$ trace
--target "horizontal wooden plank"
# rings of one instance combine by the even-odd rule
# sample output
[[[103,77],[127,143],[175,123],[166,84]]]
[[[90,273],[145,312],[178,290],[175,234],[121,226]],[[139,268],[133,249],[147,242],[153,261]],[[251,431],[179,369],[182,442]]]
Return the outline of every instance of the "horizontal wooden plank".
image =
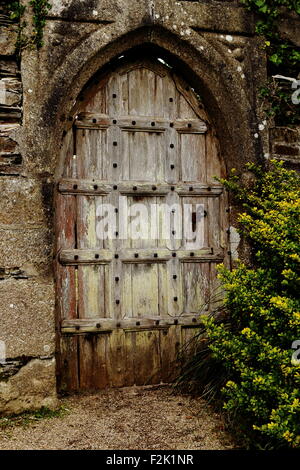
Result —
[[[184,195],[193,196],[216,197],[220,196],[223,192],[223,188],[222,185],[216,185],[218,184],[210,185],[206,185],[197,183],[193,184],[180,184],[175,186],[175,192],[182,196]]]
[[[107,115],[106,114],[94,113],[84,112],[86,113],[80,113],[77,117],[74,123],[74,125],[78,128],[93,128],[98,129],[108,128],[112,123],[112,119]]]
[[[109,194],[112,190],[114,184],[104,184],[100,181],[96,181],[75,179],[62,179],[58,184],[58,188],[59,192],[67,194],[90,194],[99,196],[100,195],[104,195]]]
[[[61,250],[59,254],[59,260],[61,264],[71,265],[84,264],[109,264],[113,257],[113,253],[109,250],[97,249],[92,250],[82,249],[70,249],[68,250]]]
[[[137,317],[125,318],[118,320],[103,318],[63,320],[61,324],[61,331],[65,334],[81,334],[90,332],[93,333],[109,333],[113,330],[118,329],[130,330],[155,329],[167,328],[172,325],[195,326],[201,324],[201,317],[196,315],[184,314],[179,316],[157,317],[151,317],[143,318]]]
[[[168,249],[142,249],[134,250],[136,249],[119,250],[118,255],[120,260],[125,263],[143,263],[147,262],[154,263],[165,262],[173,258],[177,258],[181,261],[201,262],[223,260],[224,256],[224,250],[219,248],[213,248],[209,247],[198,250],[176,250],[172,251]]]
[[[127,183],[119,183],[119,189],[120,193],[124,195],[143,195],[152,196],[167,195],[170,191],[170,185],[161,183],[150,183],[132,182]]]
[[[98,249],[75,249],[61,250],[59,256],[59,260],[61,264],[68,265],[95,264],[108,264],[114,259],[118,259],[124,263],[131,263],[135,264],[140,263],[159,263],[166,262],[174,257],[185,262],[219,262],[223,260],[224,256],[224,249],[209,247],[198,250],[182,250],[172,251],[168,249],[155,248],[153,249],[131,249],[121,250],[115,253],[109,250]]]
[[[74,123],[77,128],[102,129],[111,126],[117,126],[122,129],[137,132],[163,132],[171,127],[180,133],[184,133],[201,134],[207,132],[207,126],[205,122],[199,119],[177,119],[173,121],[166,118],[156,117],[126,116],[122,116],[117,118],[111,117],[105,114],[91,113],[85,112],[87,113],[80,113]]]
[[[151,196],[166,195],[170,192],[178,193],[179,195],[215,197],[223,193],[223,186],[218,184],[210,185],[198,183],[192,184],[186,184],[182,183],[176,184],[159,183],[155,182],[145,182],[125,181],[118,183],[99,180],[73,179],[61,179],[58,184],[58,188],[61,193],[66,194],[102,195],[105,195],[117,190],[124,195],[144,195]]]
[[[205,122],[200,120],[201,119],[178,119],[174,121],[174,125],[173,126],[176,131],[180,133],[184,133],[201,134],[206,132],[207,130],[207,126]]]

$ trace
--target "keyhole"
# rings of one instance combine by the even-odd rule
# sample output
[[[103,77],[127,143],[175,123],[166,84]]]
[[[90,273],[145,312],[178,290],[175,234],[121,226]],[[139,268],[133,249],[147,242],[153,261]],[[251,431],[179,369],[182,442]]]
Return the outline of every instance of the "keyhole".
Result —
[[[192,231],[195,232],[196,230],[196,212],[192,212]]]

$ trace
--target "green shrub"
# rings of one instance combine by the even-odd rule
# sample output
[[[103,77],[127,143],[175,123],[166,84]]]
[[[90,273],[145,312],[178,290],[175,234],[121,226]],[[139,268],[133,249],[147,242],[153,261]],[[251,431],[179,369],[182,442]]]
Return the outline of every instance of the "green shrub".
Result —
[[[226,372],[227,380],[222,390],[225,410],[241,425],[251,441],[265,448],[285,446],[300,447],[300,363],[292,359],[292,343],[300,338],[299,264],[300,260],[299,227],[300,204],[299,193],[299,177],[296,172],[284,169],[281,163],[272,161],[268,172],[251,164],[247,167],[256,175],[250,187],[244,188],[240,185],[238,176],[234,174],[224,183],[240,202],[245,210],[239,215],[240,231],[249,241],[253,251],[253,261],[250,266],[239,262],[236,268],[229,272],[223,265],[219,270],[219,276],[225,290],[225,302],[226,320],[211,316],[204,322],[206,331],[207,347],[215,364]],[[201,377],[205,360],[196,361],[194,357],[188,366],[188,376]],[[198,357],[204,356],[201,348]]]

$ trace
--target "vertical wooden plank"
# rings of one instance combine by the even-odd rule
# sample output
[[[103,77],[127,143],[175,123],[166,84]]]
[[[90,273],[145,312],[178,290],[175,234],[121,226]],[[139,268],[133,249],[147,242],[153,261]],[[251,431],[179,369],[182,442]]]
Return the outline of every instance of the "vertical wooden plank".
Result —
[[[160,351],[159,346],[159,330],[142,330],[140,331],[136,331],[135,344],[134,368],[135,382],[136,385],[145,385],[160,383],[161,373]]]
[[[210,242],[208,220],[209,220],[210,212],[208,205],[208,197],[193,197],[181,197],[180,200],[182,207],[183,220],[184,226],[182,232],[182,247],[187,250],[196,250],[211,246]],[[212,220],[215,221],[214,214],[211,215]]]
[[[204,312],[207,308],[209,301],[209,283],[210,285],[209,268],[208,263],[200,263],[182,262],[182,268],[183,272],[182,276],[184,285],[183,289],[184,295],[184,312],[197,315]]]
[[[145,132],[141,131],[137,132],[132,131],[128,132],[123,130],[123,142],[127,137],[128,143],[128,149],[130,173],[129,174],[130,180],[137,181],[162,181],[162,150],[163,142],[162,143],[163,133],[158,134],[151,132]]]
[[[124,351],[125,363],[124,382],[124,386],[131,386],[135,384],[135,379],[134,372],[136,367],[135,360],[135,337],[136,333],[129,330],[124,330]]]
[[[164,317],[168,316],[168,277],[167,264],[165,263],[160,263],[157,265],[158,275],[158,312],[159,316]]]
[[[154,99],[155,77],[154,73],[150,70],[145,68],[139,68],[131,70],[128,74],[129,86],[129,115],[150,116],[154,116]]]
[[[93,390],[106,388],[109,384],[107,365],[108,356],[107,349],[107,345],[108,341],[107,334],[103,333],[98,335],[92,334],[78,335],[79,349],[79,385],[81,390]]]
[[[133,312],[134,316],[141,317],[154,316],[158,316],[158,273],[157,264],[143,263],[132,265],[132,292]]]
[[[208,208],[207,212],[207,216],[209,231],[209,241],[208,239],[209,244],[208,246],[217,248],[220,247],[220,234],[221,230],[220,223],[220,197],[213,197],[211,198],[207,198]]]
[[[96,318],[105,316],[105,271],[103,265],[94,265],[86,266],[78,265],[78,306],[79,318]],[[96,238],[96,215],[95,198],[92,196],[81,195],[77,197],[77,224],[78,242],[77,247],[80,249],[93,249],[97,247],[98,242]]]
[[[82,111],[87,112],[95,112],[105,114],[107,111],[107,98],[106,91],[107,77],[105,76],[99,80],[92,86],[90,90],[87,94],[86,99],[82,105]]]
[[[122,282],[122,304],[121,306],[122,318],[128,318],[133,317],[133,312],[132,289],[132,264],[123,264],[122,269],[122,277],[118,282]]]
[[[57,235],[56,246],[57,254],[62,249],[75,248],[76,224],[75,197],[70,195],[61,195],[59,192],[56,196],[56,219]],[[74,266],[63,266],[57,261],[57,289],[59,302],[60,318],[76,318],[77,314],[76,295],[75,268]]]
[[[180,139],[180,150],[181,164],[182,180],[185,182],[196,182],[206,183],[206,159],[205,136],[204,134],[190,134],[180,133],[179,137]]]
[[[172,317],[180,315],[183,311],[183,286],[182,271],[181,262],[175,257],[173,258],[167,263],[168,267],[168,315]]]
[[[215,134],[214,130],[210,127],[206,135],[206,152],[207,156],[206,160],[207,176],[207,183],[216,183],[216,178],[226,177],[226,172],[223,164],[222,165],[219,147]]]
[[[107,179],[107,166],[103,163],[107,161],[107,152],[109,151],[107,141],[107,129],[76,129],[76,156],[78,172],[78,177],[85,179]]]
[[[120,115],[123,116],[129,115],[129,81],[127,72],[123,73],[125,72],[119,74],[119,79],[120,107]]]
[[[125,341],[125,332],[121,329],[115,329],[109,336],[108,363],[109,382],[111,387],[120,387],[124,386],[126,382],[125,378],[128,372],[126,371],[127,361]]]
[[[64,178],[76,178],[77,174],[76,163],[76,156],[74,156],[74,138],[73,129],[70,129],[65,137],[62,150],[62,153],[64,153],[65,157],[63,164],[63,168],[58,169],[58,173]]]
[[[179,115],[182,119],[189,118],[193,119],[197,119],[198,117],[188,102],[182,94],[179,94],[178,105],[178,117]],[[189,90],[184,90],[187,91]]]
[[[79,385],[78,354],[78,336],[62,335],[60,339],[59,377],[58,389],[62,392],[74,392],[79,389]]]
[[[163,329],[159,331],[160,339],[160,344],[161,366],[161,381],[164,383],[169,383],[175,380],[175,379],[179,373],[179,360],[178,356],[180,351],[181,339],[181,326],[175,325],[170,327],[167,329]]]
[[[200,328],[194,327],[181,327],[181,355],[183,359],[184,360],[185,360],[195,354],[197,346],[197,341],[194,341],[195,336],[198,332]]]
[[[218,264],[214,262],[210,262],[210,302],[209,307],[210,311],[212,311],[216,309],[223,304],[224,296],[224,291],[222,287],[221,283],[217,276],[218,276],[217,266]]]

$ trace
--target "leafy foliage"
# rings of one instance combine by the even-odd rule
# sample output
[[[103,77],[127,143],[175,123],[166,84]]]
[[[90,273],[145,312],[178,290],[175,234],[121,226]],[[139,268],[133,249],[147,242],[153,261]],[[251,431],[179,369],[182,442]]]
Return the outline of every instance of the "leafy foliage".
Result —
[[[278,31],[278,21],[284,10],[286,10],[300,14],[300,0],[240,0],[242,4],[243,4],[258,15],[258,20],[256,24],[256,32],[266,38],[266,43],[268,59],[274,64],[278,66],[283,65],[286,71],[294,68],[294,66],[300,63],[300,52],[288,41],[283,41]]]
[[[284,12],[294,12],[300,15],[300,0],[240,0],[248,9],[256,13],[258,19],[256,25],[256,32],[265,38],[265,46],[269,67],[269,75],[281,73],[282,75],[296,78],[299,72],[300,58],[300,52],[298,48],[288,40],[281,37],[278,28],[279,21]],[[264,86],[261,90],[261,95],[263,99],[264,105],[268,104],[265,109],[267,117],[274,117],[276,125],[294,125],[300,123],[299,108],[291,103],[291,89],[287,90],[285,85],[278,83],[271,79]]]
[[[32,7],[34,15],[33,17],[34,31],[34,41],[38,49],[43,46],[43,32],[46,21],[46,17],[48,12],[52,7],[48,0],[30,0],[30,4]]]
[[[33,33],[29,38],[24,32],[24,30],[27,25],[23,18],[26,10],[26,6],[21,4],[22,3],[18,0],[17,1],[13,1],[8,4],[8,8],[10,12],[10,18],[18,22],[19,24],[18,37],[16,47],[19,52],[23,49],[30,46],[36,46],[38,49],[43,46],[43,35],[44,29],[46,22],[46,18],[47,14],[52,7],[48,0],[31,0],[29,3],[32,9],[33,13],[32,21],[33,27]]]
[[[267,118],[274,118],[277,126],[297,126],[300,122],[300,106],[293,103],[291,98],[293,90],[290,82],[281,83],[273,78],[270,78],[266,84],[260,89],[260,96],[262,109],[264,112]]]
[[[300,361],[292,361],[292,343],[296,340],[300,340],[300,303],[299,296],[300,274],[300,238],[299,221],[300,217],[299,178],[296,172],[282,168],[282,163],[272,161],[268,172],[251,164],[247,167],[256,175],[251,187],[244,188],[240,184],[238,176],[233,173],[229,180],[223,182],[243,206],[244,210],[239,217],[241,233],[250,241],[253,248],[253,264],[248,266],[240,262],[231,272],[221,265],[219,276],[225,290],[225,319],[210,315],[204,322],[207,348],[210,352],[210,366],[222,368],[225,385],[222,389],[225,410],[232,416],[236,416],[235,427],[243,427],[245,436],[251,436],[250,441],[265,448],[285,446],[300,447]],[[190,365],[189,374],[198,378],[202,376],[203,363],[199,360],[196,366],[193,372]]]

